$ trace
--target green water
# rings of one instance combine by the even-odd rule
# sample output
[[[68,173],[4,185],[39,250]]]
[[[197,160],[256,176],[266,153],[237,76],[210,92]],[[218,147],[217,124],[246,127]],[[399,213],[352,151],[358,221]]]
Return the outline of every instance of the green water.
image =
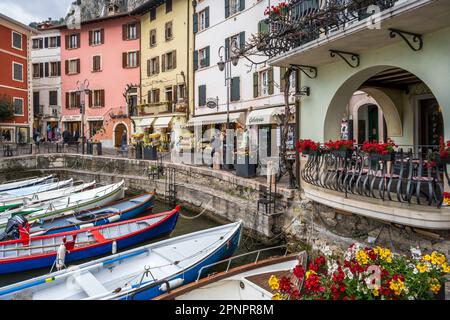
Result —
[[[176,227],[169,237],[174,237],[218,226],[219,224],[210,219],[205,216],[196,217],[195,219],[186,219],[181,216],[194,217],[199,214],[182,209],[181,214]],[[8,285],[17,282],[22,281],[49,273],[50,268],[45,268],[18,273],[5,275],[0,275],[0,287]],[[241,237],[241,243],[236,253],[237,254],[245,253],[264,248],[264,245],[244,235]],[[20,173],[12,173],[0,176],[0,181],[10,180],[39,175],[39,174],[27,172]],[[157,201],[151,212],[156,213],[167,211],[174,208],[162,202]],[[253,262],[256,256],[255,254],[250,256],[238,259],[231,266]],[[275,251],[270,251],[261,255],[260,258],[266,257],[281,252],[277,250]],[[158,239],[139,244],[139,246],[160,241],[166,238],[160,238]],[[218,266],[214,271],[220,271],[225,267],[225,263],[223,266]],[[79,264],[87,261],[77,261],[70,264]],[[127,196],[131,196],[135,194],[127,194]],[[100,258],[99,256],[92,259]],[[147,212],[142,215],[148,214]]]

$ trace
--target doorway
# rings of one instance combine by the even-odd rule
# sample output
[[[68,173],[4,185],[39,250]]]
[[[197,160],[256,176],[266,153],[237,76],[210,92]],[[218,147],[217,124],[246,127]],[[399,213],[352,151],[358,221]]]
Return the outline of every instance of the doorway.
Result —
[[[122,138],[125,133],[125,143],[128,144],[128,141],[127,128],[123,123],[117,125],[114,132],[115,136],[115,147],[120,147],[122,144]]]
[[[428,150],[437,150],[439,147],[440,139],[444,133],[444,125],[442,113],[440,109],[439,105],[436,99],[430,97],[430,99],[419,100],[419,112],[418,123],[419,145],[422,146],[422,154],[425,155],[428,153]]]

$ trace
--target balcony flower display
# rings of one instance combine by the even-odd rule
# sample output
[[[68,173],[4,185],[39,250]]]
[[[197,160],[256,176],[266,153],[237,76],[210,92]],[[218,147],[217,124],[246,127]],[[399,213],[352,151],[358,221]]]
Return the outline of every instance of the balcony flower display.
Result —
[[[332,141],[330,140],[329,142],[325,143],[325,146],[326,150],[337,155],[342,156],[349,156],[354,149],[354,141],[350,140],[344,140]]]
[[[285,277],[279,279],[274,276],[269,277],[269,285],[273,291],[273,300],[429,300],[434,299],[441,290],[445,281],[445,276],[450,272],[450,268],[445,255],[435,251],[430,254],[423,255],[418,249],[411,249],[411,257],[395,254],[386,248],[378,247],[364,247],[359,244],[353,244],[348,249],[341,262],[329,256],[320,256],[311,262],[306,270],[300,265],[296,266],[292,272],[293,276],[289,278]]]
[[[307,139],[303,140],[299,140],[296,145],[297,151],[302,154],[305,155],[307,155],[314,151],[319,151],[320,149],[320,143]]]
[[[267,7],[264,13],[267,17],[268,15],[271,20],[279,20],[280,18],[288,13],[288,4],[285,2],[283,2],[276,6]]]
[[[395,144],[393,140],[389,139],[388,140],[388,141],[384,143],[380,143],[375,140],[373,142],[365,141],[361,149],[362,151],[367,153],[368,154],[375,160],[383,159],[386,160],[392,160],[393,156],[394,156],[395,150],[398,146]]]

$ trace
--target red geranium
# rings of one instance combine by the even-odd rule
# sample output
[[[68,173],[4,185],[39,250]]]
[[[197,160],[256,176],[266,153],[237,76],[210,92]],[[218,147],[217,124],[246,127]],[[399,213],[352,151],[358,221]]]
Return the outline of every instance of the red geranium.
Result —
[[[298,141],[296,146],[299,153],[307,153],[313,151],[319,150],[321,144],[308,139],[304,139],[306,140],[302,140]]]
[[[355,142],[351,140],[344,140],[332,141],[330,140],[329,142],[325,143],[326,148],[331,151],[335,150],[338,151],[354,150],[354,144]]]
[[[363,151],[370,154],[371,153],[375,153],[381,155],[386,155],[394,152],[395,150],[394,148],[399,147],[391,140],[389,140],[385,143],[380,143],[375,140],[373,142],[365,141],[362,147],[362,151]]]

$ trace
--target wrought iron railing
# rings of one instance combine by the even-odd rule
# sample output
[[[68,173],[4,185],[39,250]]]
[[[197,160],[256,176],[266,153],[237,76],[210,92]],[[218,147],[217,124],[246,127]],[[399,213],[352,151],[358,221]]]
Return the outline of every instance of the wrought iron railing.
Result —
[[[440,159],[439,153],[433,152],[431,148],[427,148],[427,155],[420,151],[415,155],[411,148],[405,152],[401,147],[397,152],[383,156],[376,154],[367,154],[358,147],[354,151],[312,152],[308,156],[307,161],[301,172],[301,177],[305,182],[318,187],[343,193],[346,197],[351,194],[385,200],[409,203],[425,204],[431,206],[441,207],[444,199],[444,180],[448,183],[449,179],[447,168],[447,159]]]
[[[280,11],[269,14],[268,21],[270,28],[267,37],[259,49],[267,55],[272,57],[279,54],[286,52],[319,38],[322,35],[328,35],[331,31],[343,30],[353,22],[363,20],[375,14],[393,7],[398,0],[290,0],[287,5],[287,8]]]

